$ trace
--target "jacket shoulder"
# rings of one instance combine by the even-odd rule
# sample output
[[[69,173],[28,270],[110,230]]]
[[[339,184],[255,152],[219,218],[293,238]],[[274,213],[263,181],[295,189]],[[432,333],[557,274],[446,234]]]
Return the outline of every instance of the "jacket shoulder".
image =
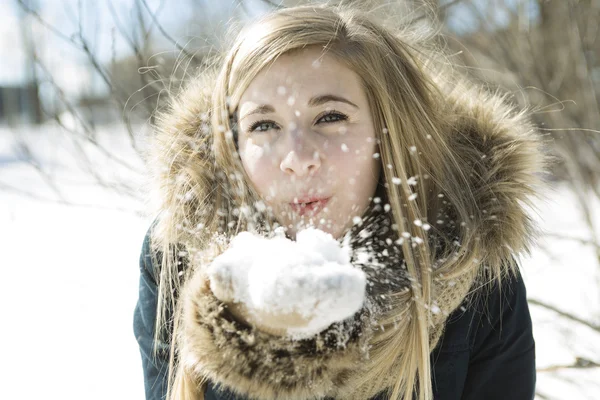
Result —
[[[507,279],[506,284],[501,287],[494,285],[486,295],[481,296],[476,308],[477,313],[472,330],[468,371],[463,392],[463,399],[504,399],[508,398],[520,400],[533,399],[535,395],[536,374],[535,363],[535,342],[533,336],[532,322],[528,305],[526,288],[522,276],[519,274]]]
[[[445,329],[439,345],[432,353],[431,358],[434,392],[439,400],[451,399],[530,399],[534,397],[536,379],[535,364],[535,345],[532,333],[532,324],[526,297],[526,288],[521,275],[505,277],[501,287],[496,283],[480,287],[460,306],[448,317]]]

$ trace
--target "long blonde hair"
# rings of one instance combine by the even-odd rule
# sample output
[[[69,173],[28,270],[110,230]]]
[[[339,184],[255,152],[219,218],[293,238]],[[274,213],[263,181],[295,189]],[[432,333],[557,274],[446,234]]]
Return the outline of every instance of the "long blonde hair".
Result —
[[[162,251],[157,331],[164,326],[167,309],[178,310],[177,293],[191,272],[179,264],[182,257],[193,265],[195,255],[210,247],[216,231],[229,238],[242,230],[251,229],[272,219],[265,212],[242,166],[237,152],[235,117],[240,96],[258,73],[286,53],[314,45],[334,57],[360,76],[368,99],[379,142],[383,176],[398,235],[405,232],[402,250],[411,284],[408,292],[396,293],[392,302],[398,307],[405,307],[405,322],[397,329],[387,329],[375,338],[371,352],[372,366],[362,377],[361,384],[374,386],[382,384],[385,375],[393,370],[397,377],[389,392],[390,399],[411,399],[416,392],[419,400],[432,399],[429,333],[431,322],[433,277],[445,275],[446,280],[461,276],[473,262],[486,262],[490,276],[500,281],[502,273],[499,260],[485,253],[473,233],[484,218],[477,218],[481,213],[469,185],[465,162],[456,154],[457,148],[449,145],[450,135],[456,135],[440,84],[454,84],[451,71],[429,37],[419,37],[407,26],[391,33],[359,13],[347,10],[311,6],[282,9],[267,15],[241,32],[228,53],[200,73],[157,119],[160,132],[153,147],[154,157],[161,160],[158,182],[170,182],[159,188],[161,213],[153,232],[154,246]],[[451,212],[461,226],[450,234],[412,222],[434,218],[441,212]],[[200,393],[184,395],[185,387],[195,386],[180,372],[170,379],[170,386],[176,387],[170,398],[202,398]],[[398,309],[380,319],[382,327],[396,325]],[[171,369],[175,371],[176,340],[172,340]],[[410,177],[418,177],[418,186],[409,185]],[[432,236],[439,240],[433,254]],[[452,246],[456,234],[462,246]],[[392,178],[400,178],[401,185],[392,184]]]

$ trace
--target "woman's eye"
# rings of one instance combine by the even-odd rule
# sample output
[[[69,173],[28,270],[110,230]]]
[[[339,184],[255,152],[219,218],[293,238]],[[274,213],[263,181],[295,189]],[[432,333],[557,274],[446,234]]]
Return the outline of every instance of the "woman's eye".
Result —
[[[317,121],[321,121],[326,123],[330,123],[342,121],[347,120],[347,117],[344,115],[336,112],[332,112],[323,116]]]
[[[258,121],[251,125],[249,129],[247,130],[250,132],[265,132],[271,129],[277,129],[276,125],[274,122],[270,121]]]

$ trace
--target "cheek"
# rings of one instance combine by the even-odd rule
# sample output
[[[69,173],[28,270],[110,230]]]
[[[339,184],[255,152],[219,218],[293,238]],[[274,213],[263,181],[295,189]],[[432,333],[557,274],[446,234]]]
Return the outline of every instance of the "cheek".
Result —
[[[263,147],[251,144],[245,144],[240,149],[240,155],[243,166],[250,180],[260,194],[264,197],[273,197],[275,193],[276,185],[279,174],[279,169],[273,159]]]
[[[376,153],[376,147],[371,143],[358,143],[356,144],[349,144],[341,151],[331,154],[331,164],[334,171],[333,176],[337,182],[339,187],[346,188],[341,194],[346,199],[361,206],[365,205],[374,192],[379,178],[380,168],[380,158],[372,156]]]
[[[379,155],[376,151],[376,147],[372,141],[368,142],[361,140],[356,140],[352,141],[341,141],[328,151],[328,156],[331,171],[340,178],[348,179],[353,178],[357,179],[362,176],[372,176],[374,171],[378,170],[379,160]],[[344,184],[352,184],[352,182],[341,182]]]

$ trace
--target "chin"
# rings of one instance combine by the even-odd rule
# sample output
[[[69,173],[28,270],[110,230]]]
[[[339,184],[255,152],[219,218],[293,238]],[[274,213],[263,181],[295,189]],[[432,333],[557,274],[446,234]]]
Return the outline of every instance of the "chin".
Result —
[[[315,227],[325,232],[330,234],[336,240],[343,236],[346,230],[342,227],[338,226],[325,226],[317,225]]]
[[[290,223],[295,227],[287,229],[286,234],[291,239],[295,240],[297,232],[310,227],[315,228],[330,234],[336,240],[347,230],[337,225],[318,224],[313,224],[302,222],[300,223]],[[289,227],[289,223],[285,225]]]
[[[338,226],[334,226],[336,227],[326,227],[320,228],[324,231],[332,235],[334,239],[338,240],[337,239],[342,236],[343,232],[343,229]]]

